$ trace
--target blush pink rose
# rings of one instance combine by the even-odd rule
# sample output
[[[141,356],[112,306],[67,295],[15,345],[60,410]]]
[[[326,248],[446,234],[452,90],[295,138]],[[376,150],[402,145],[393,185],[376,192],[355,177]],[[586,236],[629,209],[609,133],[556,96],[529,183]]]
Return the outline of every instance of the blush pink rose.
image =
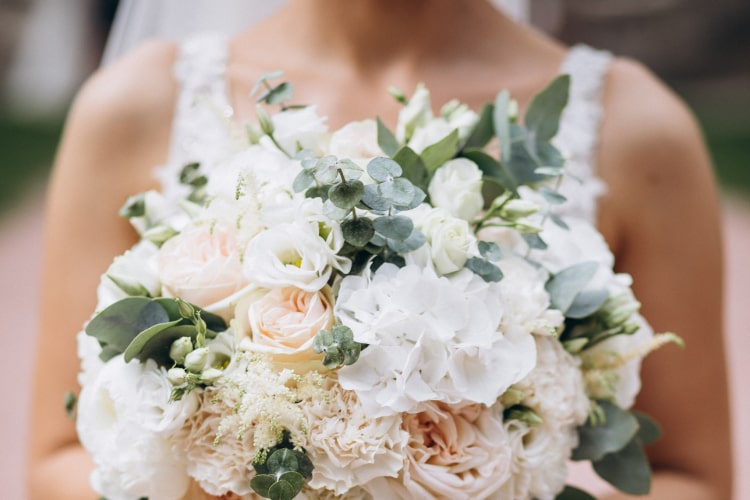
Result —
[[[331,328],[335,321],[333,310],[333,295],[330,287],[326,286],[320,291],[310,292],[294,287],[286,287],[263,291],[258,290],[249,295],[238,304],[236,315],[237,320],[233,325],[238,335],[247,339],[242,342],[242,347],[254,352],[267,354],[276,363],[298,368],[297,364],[313,360],[317,363],[323,356],[314,353],[312,346],[315,336],[322,330]]]
[[[166,295],[177,297],[201,307],[210,309],[214,305],[226,299],[246,287],[248,283],[242,272],[241,253],[238,247],[235,232],[221,225],[198,225],[188,229],[167,241],[162,247],[159,254],[159,275]]]

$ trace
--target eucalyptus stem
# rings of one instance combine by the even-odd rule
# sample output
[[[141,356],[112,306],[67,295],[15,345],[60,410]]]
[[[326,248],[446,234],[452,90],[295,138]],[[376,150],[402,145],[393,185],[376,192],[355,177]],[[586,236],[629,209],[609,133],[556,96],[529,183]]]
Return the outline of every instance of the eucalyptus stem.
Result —
[[[273,134],[267,134],[268,136],[271,140],[274,145],[286,156],[290,159],[293,159],[293,157],[289,152],[284,149],[276,139]]]

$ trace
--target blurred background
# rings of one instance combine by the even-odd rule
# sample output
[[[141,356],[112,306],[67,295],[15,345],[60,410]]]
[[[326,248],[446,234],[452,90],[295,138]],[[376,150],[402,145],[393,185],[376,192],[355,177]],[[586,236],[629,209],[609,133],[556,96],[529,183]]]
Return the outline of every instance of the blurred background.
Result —
[[[70,100],[83,80],[97,67],[118,0],[0,0],[0,271],[5,318],[2,331],[3,361],[0,365],[0,380],[17,386],[13,393],[5,396],[4,410],[0,415],[0,441],[7,452],[0,454],[0,498],[24,499],[23,478],[27,424],[28,391],[32,375],[45,185]],[[746,262],[750,254],[750,29],[750,2],[744,0],[539,0],[532,0],[532,23],[569,43],[583,42],[643,61],[689,103],[701,124],[715,164],[723,195],[727,272],[727,347],[732,387],[738,500],[750,496],[750,462],[750,393],[739,382],[750,379],[750,364],[741,358],[750,356],[750,267]]]

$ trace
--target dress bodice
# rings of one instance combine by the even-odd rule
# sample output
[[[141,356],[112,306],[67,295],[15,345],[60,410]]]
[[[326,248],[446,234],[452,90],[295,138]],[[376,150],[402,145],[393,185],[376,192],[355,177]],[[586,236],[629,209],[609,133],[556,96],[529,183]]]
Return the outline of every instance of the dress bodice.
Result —
[[[175,75],[180,87],[172,133],[169,162],[157,172],[168,198],[178,187],[171,179],[176,179],[176,173],[187,163],[219,160],[241,147],[244,131],[233,119],[233,111],[228,97],[225,73],[228,55],[228,37],[217,34],[205,34],[187,39],[182,43],[175,67]],[[572,76],[569,103],[564,112],[555,142],[566,158],[566,174],[559,189],[568,200],[562,207],[562,213],[583,218],[593,223],[596,221],[596,198],[606,190],[603,182],[597,177],[595,163],[602,111],[602,95],[604,79],[612,57],[610,53],[596,50],[582,44],[571,48],[559,70]]]

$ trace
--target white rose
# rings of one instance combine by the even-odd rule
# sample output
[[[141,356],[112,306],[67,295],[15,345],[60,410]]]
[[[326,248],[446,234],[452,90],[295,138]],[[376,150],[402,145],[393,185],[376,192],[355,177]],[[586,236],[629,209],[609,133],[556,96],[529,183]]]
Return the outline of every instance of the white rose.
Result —
[[[446,209],[451,215],[466,220],[470,220],[477,216],[482,209],[484,202],[482,194],[482,173],[475,163],[467,159],[459,158],[447,162],[436,171],[430,183],[428,190],[433,206]]]
[[[332,134],[329,146],[329,153],[340,159],[351,159],[364,167],[373,157],[383,156],[383,153],[377,141],[377,123],[373,120],[360,121],[350,122]]]
[[[442,275],[450,274],[462,270],[472,250],[476,251],[476,239],[468,223],[464,220],[453,217],[446,211],[441,209],[432,209],[421,221],[420,228],[429,242],[431,258],[437,272]]]
[[[284,111],[271,115],[275,131],[273,135],[276,140],[289,154],[294,155],[300,145],[304,149],[308,149],[317,153],[321,152],[322,146],[325,140],[327,132],[326,119],[318,115],[315,106],[308,106],[303,108]]]
[[[328,281],[334,269],[345,272],[350,269],[351,261],[336,254],[341,247],[332,246],[319,234],[318,224],[292,223],[274,226],[256,236],[248,245],[244,258],[244,274],[252,283],[269,288],[292,286],[307,291],[316,291],[322,289]]]
[[[433,116],[431,105],[430,92],[424,85],[420,83],[406,106],[402,108],[399,114],[396,130],[396,137],[402,143],[407,143],[411,138],[417,128],[426,124]]]
[[[221,225],[198,225],[190,228],[166,242],[162,247],[159,254],[159,271],[165,295],[178,297],[184,300],[227,317],[229,305],[221,304],[247,286],[248,282],[242,274],[241,251],[237,243],[235,231]]]
[[[159,251],[158,246],[147,240],[142,240],[121,256],[115,258],[105,274],[101,278],[97,291],[98,301],[97,310],[102,310],[116,302],[129,296],[116,282],[124,286],[136,289],[141,288],[151,296],[156,297],[161,296],[161,284],[159,279],[157,258]]]

